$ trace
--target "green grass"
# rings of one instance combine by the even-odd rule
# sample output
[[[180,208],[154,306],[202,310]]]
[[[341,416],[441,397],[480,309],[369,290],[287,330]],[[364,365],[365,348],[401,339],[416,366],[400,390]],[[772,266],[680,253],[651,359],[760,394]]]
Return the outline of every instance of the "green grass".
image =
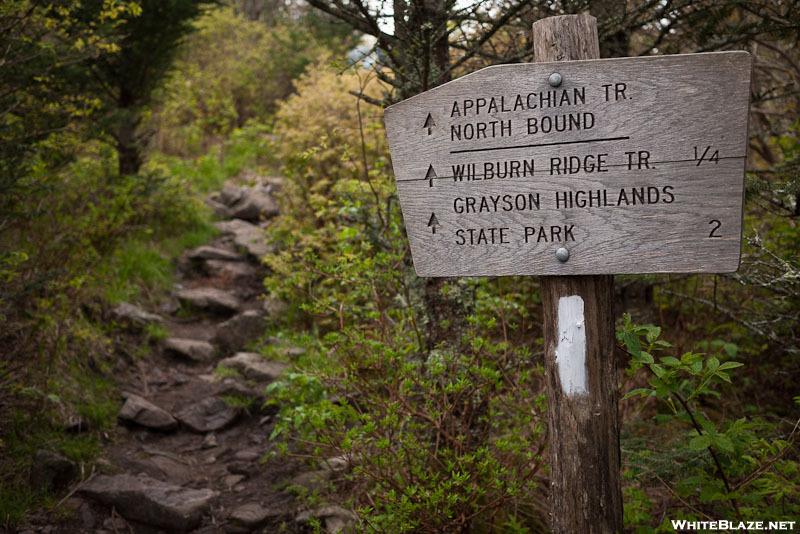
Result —
[[[108,302],[115,305],[120,302],[136,300],[143,288],[165,290],[172,284],[174,268],[169,259],[160,252],[153,244],[139,238],[132,238],[116,250],[109,262],[100,268],[99,279],[105,282],[105,295]]]
[[[222,399],[228,407],[241,410],[248,411],[254,405],[255,401],[253,398],[249,398],[237,395],[226,395],[221,397]]]
[[[230,378],[237,378],[242,376],[237,370],[220,365],[216,367],[215,372],[221,379]]]
[[[146,233],[141,233],[133,236],[116,249],[111,258],[97,268],[97,281],[102,284],[106,300],[111,304],[138,300],[144,292],[150,293],[165,292],[169,290],[174,282],[174,267],[171,258],[184,250],[208,243],[219,232],[207,221],[203,221],[177,236],[161,239]]]
[[[0,476],[0,528],[5,528],[9,532],[25,518],[29,511],[33,507],[48,509],[53,508],[58,500],[50,491],[36,492],[29,487],[28,476],[34,454],[40,449],[47,449],[58,453],[78,464],[89,462],[99,454],[100,446],[97,432],[72,434],[54,427],[45,413],[31,420],[27,411],[18,410],[13,417],[13,428],[6,436],[5,441],[1,443],[6,469]],[[13,463],[6,461],[13,458]]]
[[[256,169],[263,164],[274,164],[273,147],[265,137],[270,127],[261,124],[253,123],[234,131],[225,146],[215,146],[206,154],[193,159],[184,159],[178,157],[153,154],[149,166],[162,169],[172,176],[179,176],[188,181],[193,190],[202,194],[221,189],[227,179],[237,176],[245,169]]]
[[[146,326],[145,330],[148,340],[154,342],[158,342],[163,341],[169,337],[170,333],[168,329],[163,324],[155,323],[150,323]]]

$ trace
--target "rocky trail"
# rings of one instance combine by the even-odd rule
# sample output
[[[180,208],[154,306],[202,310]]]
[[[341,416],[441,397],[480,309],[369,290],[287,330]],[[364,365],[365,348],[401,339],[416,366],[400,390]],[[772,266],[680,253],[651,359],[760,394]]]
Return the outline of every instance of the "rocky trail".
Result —
[[[70,512],[66,521],[22,531],[49,534],[80,532],[100,534],[193,532],[197,534],[234,533],[310,532],[309,518],[315,515],[328,533],[342,532],[354,519],[352,512],[336,506],[325,506],[312,510],[303,509],[294,491],[299,487],[312,491],[322,489],[346,469],[346,462],[329,458],[322,470],[309,472],[307,465],[282,459],[265,459],[274,446],[270,440],[276,407],[263,407],[265,387],[289,366],[286,362],[271,361],[246,347],[263,336],[271,316],[281,313],[281,303],[262,298],[263,256],[273,252],[264,235],[265,220],[279,213],[273,194],[281,186],[279,181],[263,180],[251,187],[228,186],[208,201],[223,221],[216,223],[223,234],[212,243],[189,251],[179,260],[180,280],[169,303],[155,314],[125,303],[112,312],[114,322],[129,329],[144,328],[149,322],[163,325],[170,334],[147,358],[127,358],[114,372],[122,396],[117,429],[97,464],[101,467],[70,487],[64,505]],[[75,467],[56,455],[42,451],[35,470],[44,482],[58,485]],[[286,356],[297,356],[302,350],[294,347],[279,347]]]

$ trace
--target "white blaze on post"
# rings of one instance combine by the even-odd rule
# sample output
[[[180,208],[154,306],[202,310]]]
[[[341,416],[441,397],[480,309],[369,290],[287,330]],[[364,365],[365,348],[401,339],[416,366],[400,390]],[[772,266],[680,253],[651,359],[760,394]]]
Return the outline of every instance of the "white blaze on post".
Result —
[[[563,391],[568,396],[583,394],[587,393],[586,382],[586,337],[584,313],[584,300],[579,296],[568,296],[559,298],[558,307],[558,328],[559,336],[556,351],[556,361]]]

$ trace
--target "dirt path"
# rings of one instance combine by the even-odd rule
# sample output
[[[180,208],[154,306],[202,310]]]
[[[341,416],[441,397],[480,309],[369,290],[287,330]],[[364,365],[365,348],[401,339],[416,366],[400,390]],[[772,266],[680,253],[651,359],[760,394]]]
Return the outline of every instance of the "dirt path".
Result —
[[[169,316],[160,318],[135,309],[117,309],[117,322],[161,321],[171,335],[146,358],[123,367],[116,378],[124,400],[114,444],[106,449],[100,461],[102,474],[95,473],[78,487],[65,505],[74,512],[67,522],[31,531],[52,534],[61,532],[124,533],[193,532],[199,534],[265,532],[306,532],[309,512],[302,510],[290,486],[304,486],[310,490],[322,488],[342,466],[333,462],[328,470],[302,473],[308,467],[282,459],[264,459],[275,445],[268,439],[273,428],[275,407],[262,408],[264,388],[285,369],[286,363],[268,361],[258,354],[246,352],[247,345],[262,336],[277,305],[260,299],[264,274],[260,257],[271,252],[258,226],[258,219],[278,212],[272,194],[278,184],[270,182],[251,188],[226,187],[214,209],[230,218],[218,224],[224,235],[207,246],[189,251],[181,261],[181,287],[176,288]],[[349,511],[329,506],[314,511],[328,532],[339,532],[353,519]]]

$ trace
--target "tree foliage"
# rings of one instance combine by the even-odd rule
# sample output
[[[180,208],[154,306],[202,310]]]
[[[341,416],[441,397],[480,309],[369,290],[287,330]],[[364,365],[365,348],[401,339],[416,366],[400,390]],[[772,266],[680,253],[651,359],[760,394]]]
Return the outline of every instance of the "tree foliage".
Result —
[[[114,54],[119,50],[117,32],[124,23],[123,16],[136,16],[138,9],[135,3],[112,0],[97,2],[89,11],[76,0],[62,0],[44,4],[34,1],[23,0],[4,2],[0,6],[0,47],[2,54],[0,61],[0,191],[0,231],[8,222],[6,218],[14,216],[13,211],[32,184],[25,181],[37,151],[44,148],[48,153],[45,159],[48,163],[59,164],[74,146],[52,135],[59,132],[75,131],[75,119],[89,117],[100,109],[100,101],[81,87],[86,72],[81,70],[90,59]]]
[[[179,43],[194,29],[193,22],[213,0],[139,0],[140,11],[125,18],[125,30],[119,41],[118,53],[98,57],[89,62],[85,91],[102,101],[104,115],[99,124],[103,131],[113,139],[117,146],[120,175],[135,174],[142,164],[142,155],[147,133],[139,130],[144,107],[149,104],[154,90],[166,75],[172,64]],[[84,2],[84,7],[77,15],[88,23],[92,20],[96,3],[101,0]]]
[[[165,153],[184,156],[204,153],[210,146],[223,140],[235,129],[243,127],[249,119],[269,125],[278,103],[294,91],[295,79],[320,58],[342,50],[349,42],[349,35],[332,36],[326,33],[321,37],[301,21],[286,17],[268,26],[262,22],[244,19],[230,8],[224,7],[210,12],[197,21],[197,33],[190,36],[176,59],[173,71],[156,95],[154,109],[144,125],[144,130],[154,132],[151,148]]]

